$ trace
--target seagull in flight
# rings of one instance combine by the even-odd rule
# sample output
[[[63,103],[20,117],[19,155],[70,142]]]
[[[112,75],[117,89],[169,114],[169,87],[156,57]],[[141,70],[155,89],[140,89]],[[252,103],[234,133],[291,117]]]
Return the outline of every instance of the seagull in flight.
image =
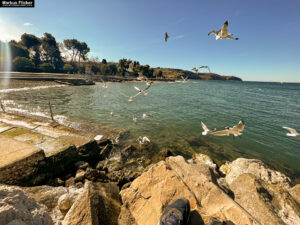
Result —
[[[209,71],[209,73],[211,73],[210,68],[207,66],[200,66],[199,69],[203,68],[207,68]]]
[[[139,91],[136,95],[130,96],[129,96],[121,92],[120,92],[123,96],[127,97],[129,102],[133,102],[133,98],[137,97],[140,93]]]
[[[198,69],[195,67],[191,69],[193,70],[192,71],[196,72],[197,73],[198,73]]]
[[[212,130],[208,129],[206,125],[201,121],[201,125],[203,129],[202,135],[206,135],[211,133],[212,132],[216,130],[217,129]]]
[[[229,136],[230,134],[235,136],[239,136],[243,134],[241,132],[244,130],[245,124],[243,120],[242,120],[238,123],[239,124],[232,127],[233,128],[229,127],[226,127],[225,130],[218,131],[210,133],[211,135],[218,136]]]
[[[228,21],[226,21],[223,25],[221,29],[216,31],[217,30],[212,30],[212,31],[208,33],[208,35],[215,34],[216,38],[216,40],[225,39],[225,38],[230,39],[238,40],[240,38],[234,38],[232,33],[228,33]]]
[[[147,80],[147,86],[146,88],[142,90],[139,88],[135,86],[134,87],[139,93],[144,95],[145,96],[149,93],[145,92],[151,87],[152,82],[149,82],[149,84]]]
[[[149,138],[145,136],[143,137],[139,136],[139,138],[137,140],[141,146],[142,145],[146,143],[146,142],[150,143],[150,139]]]
[[[299,139],[300,135],[295,129],[287,127],[282,127],[285,129],[289,131],[290,132],[286,134],[287,136],[298,137]]]
[[[188,81],[188,77],[184,78],[182,75],[181,77],[183,81],[183,83],[186,83]]]
[[[167,42],[170,37],[166,31],[165,34],[165,42]]]

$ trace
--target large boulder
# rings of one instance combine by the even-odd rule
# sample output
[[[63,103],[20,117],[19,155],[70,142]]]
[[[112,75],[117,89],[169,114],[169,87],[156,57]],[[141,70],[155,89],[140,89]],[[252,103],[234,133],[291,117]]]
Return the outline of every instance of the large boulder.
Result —
[[[79,195],[83,192],[83,188],[78,189],[74,187],[69,187],[69,188],[61,186],[57,187],[48,186],[44,185],[45,186],[27,187],[22,188],[28,195],[36,200],[40,204],[46,206],[47,211],[55,223],[58,224],[63,220],[66,214],[76,200]]]
[[[226,181],[229,185],[242,174],[247,173],[253,174],[256,177],[270,184],[276,185],[284,189],[290,188],[290,182],[291,182],[290,178],[289,178],[283,174],[268,167],[261,161],[256,159],[251,159],[239,158],[231,162],[221,166],[220,169],[226,176]]]
[[[53,225],[53,221],[47,211],[47,209],[45,206],[41,205],[34,199],[30,197],[23,191],[19,188],[7,186],[0,186],[0,224],[6,224],[15,225],[17,224],[22,225],[26,224],[37,225]]]
[[[119,189],[115,183],[94,183],[87,181],[85,183],[83,192],[79,195],[77,199],[68,212],[64,219],[62,223],[64,225],[76,225],[80,224],[99,225],[117,225],[119,212],[120,212]]]
[[[149,167],[147,171],[133,181],[129,188],[124,189],[120,192],[123,204],[119,218],[119,225],[152,225],[157,224],[163,211],[169,203],[179,198],[187,198],[190,202],[192,213],[191,220],[196,220],[199,224],[203,223],[208,224],[211,217],[215,217],[222,221],[227,220],[231,220],[235,225],[242,224],[259,224],[256,220],[220,189],[214,182],[216,180],[208,165],[200,163],[198,164],[189,164],[180,156],[167,158],[166,161],[162,161]]]
[[[231,190],[234,192],[234,200],[237,202],[262,224],[266,225],[283,224],[292,225],[296,224],[300,224],[300,208],[296,201],[292,198],[290,194],[275,185],[270,184],[263,180],[258,178],[252,174],[248,173],[246,174],[242,174],[235,179],[233,181],[230,185]]]

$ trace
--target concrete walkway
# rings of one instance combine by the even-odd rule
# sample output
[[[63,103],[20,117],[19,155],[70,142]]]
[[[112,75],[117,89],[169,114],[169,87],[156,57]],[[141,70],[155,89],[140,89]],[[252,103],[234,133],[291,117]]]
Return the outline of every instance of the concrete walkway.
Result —
[[[63,158],[63,156],[67,157],[74,156],[79,154],[86,155],[90,152],[99,150],[97,149],[98,143],[93,138],[101,133],[94,134],[96,133],[85,132],[68,127],[52,123],[27,118],[20,116],[3,113],[0,113],[0,183],[13,184],[17,184],[36,172],[41,164],[52,162],[56,162]],[[108,140],[108,135],[104,134],[100,142]]]

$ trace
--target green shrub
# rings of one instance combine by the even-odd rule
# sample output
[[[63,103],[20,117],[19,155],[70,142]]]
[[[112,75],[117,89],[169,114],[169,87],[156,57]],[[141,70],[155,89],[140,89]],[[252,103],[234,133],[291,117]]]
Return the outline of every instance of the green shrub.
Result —
[[[49,63],[43,63],[38,66],[38,67],[40,71],[45,72],[54,72],[55,70],[55,66],[53,64]]]
[[[34,64],[30,59],[23,57],[16,57],[13,61],[13,68],[15,71],[22,72],[33,72],[34,70]]]
[[[63,70],[68,73],[73,73],[74,69],[74,67],[70,64],[66,64],[63,66]]]

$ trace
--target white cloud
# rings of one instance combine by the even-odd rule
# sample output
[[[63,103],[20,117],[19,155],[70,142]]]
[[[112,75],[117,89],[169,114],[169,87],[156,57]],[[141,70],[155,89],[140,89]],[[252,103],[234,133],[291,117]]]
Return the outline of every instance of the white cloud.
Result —
[[[27,22],[22,25],[26,26],[33,26],[33,24],[28,22]]]

